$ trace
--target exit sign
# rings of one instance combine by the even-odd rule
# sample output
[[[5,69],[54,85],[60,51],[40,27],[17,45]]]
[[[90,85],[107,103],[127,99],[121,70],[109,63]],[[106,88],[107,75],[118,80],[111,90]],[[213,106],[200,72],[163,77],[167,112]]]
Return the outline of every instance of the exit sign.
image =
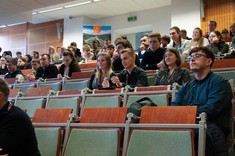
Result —
[[[132,17],[128,17],[127,21],[128,19],[128,22],[132,22],[137,20],[137,16],[130,16]]]

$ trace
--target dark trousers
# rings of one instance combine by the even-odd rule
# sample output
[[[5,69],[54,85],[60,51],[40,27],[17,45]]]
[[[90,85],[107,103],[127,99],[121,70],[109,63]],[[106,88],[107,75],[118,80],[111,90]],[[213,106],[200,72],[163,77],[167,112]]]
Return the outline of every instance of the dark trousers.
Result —
[[[212,123],[208,122],[207,124],[206,141],[206,156],[229,156],[227,144],[227,137],[221,129],[222,128],[218,127],[215,123]]]

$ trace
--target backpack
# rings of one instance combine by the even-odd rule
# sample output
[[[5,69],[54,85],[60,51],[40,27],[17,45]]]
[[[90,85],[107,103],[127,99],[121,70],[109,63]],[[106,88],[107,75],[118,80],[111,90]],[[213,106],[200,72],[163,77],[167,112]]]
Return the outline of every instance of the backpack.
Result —
[[[140,116],[141,115],[142,107],[147,106],[156,106],[158,105],[154,103],[151,99],[147,97],[144,97],[136,101],[131,104],[128,110],[128,113],[132,113],[136,115],[136,116]]]

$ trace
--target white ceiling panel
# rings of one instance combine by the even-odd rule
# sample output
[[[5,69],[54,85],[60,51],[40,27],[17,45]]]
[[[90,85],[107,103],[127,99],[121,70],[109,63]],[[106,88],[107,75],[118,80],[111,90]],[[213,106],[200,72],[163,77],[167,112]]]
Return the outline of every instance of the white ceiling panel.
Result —
[[[0,26],[15,23],[26,22],[26,21],[34,23],[40,23],[48,21],[55,20],[72,16],[86,16],[92,19],[102,18],[112,16],[128,13],[134,13],[138,11],[146,10],[170,5],[172,0],[104,0],[97,2],[92,1],[92,3],[84,5],[74,7],[70,8],[64,8],[64,6],[88,1],[90,0],[30,0],[0,0]],[[36,12],[45,10],[50,9],[59,8],[57,7],[61,7],[64,9],[40,14],[32,15],[32,12]]]

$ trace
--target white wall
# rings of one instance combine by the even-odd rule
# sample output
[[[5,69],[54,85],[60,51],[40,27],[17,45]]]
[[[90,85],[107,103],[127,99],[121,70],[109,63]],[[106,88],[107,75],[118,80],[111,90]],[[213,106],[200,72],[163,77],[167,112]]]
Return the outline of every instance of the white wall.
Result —
[[[171,22],[172,26],[177,26],[181,29],[183,29],[187,30],[187,36],[191,38],[192,36],[193,29],[197,27],[200,27],[200,0],[172,0],[171,5]]]
[[[137,32],[148,31],[150,30],[155,32],[159,32],[163,35],[165,34],[169,34],[169,29],[171,26],[171,9],[170,5],[165,7],[148,10],[138,12],[134,13],[128,14],[119,15],[105,18],[94,20],[94,24],[97,25],[111,25],[112,27],[112,41],[118,36],[121,34],[135,33]],[[137,16],[137,21],[132,22],[128,22],[127,19],[130,16]]]
[[[68,46],[73,41],[77,42],[78,48],[82,49],[83,40],[82,42],[83,34],[83,25],[110,25],[112,28],[112,42],[118,36],[122,34],[130,34],[138,32],[149,31],[158,32],[162,35],[169,35],[169,29],[173,26],[179,26],[180,29],[186,29],[188,32],[188,36],[190,37],[192,36],[192,32],[195,27],[200,27],[200,0],[172,0],[171,6],[142,11],[128,14],[124,14],[105,18],[97,19],[93,20],[86,17],[74,17],[71,19],[64,19],[64,43],[63,41],[64,46]],[[128,22],[127,19],[130,16],[137,16],[137,21],[132,22]]]
[[[67,47],[68,46],[69,46],[71,42],[76,42],[77,44],[79,49],[82,49],[83,43],[83,21],[84,17],[78,16],[80,17],[74,17],[71,19],[68,18],[64,19],[64,33],[63,46]]]

